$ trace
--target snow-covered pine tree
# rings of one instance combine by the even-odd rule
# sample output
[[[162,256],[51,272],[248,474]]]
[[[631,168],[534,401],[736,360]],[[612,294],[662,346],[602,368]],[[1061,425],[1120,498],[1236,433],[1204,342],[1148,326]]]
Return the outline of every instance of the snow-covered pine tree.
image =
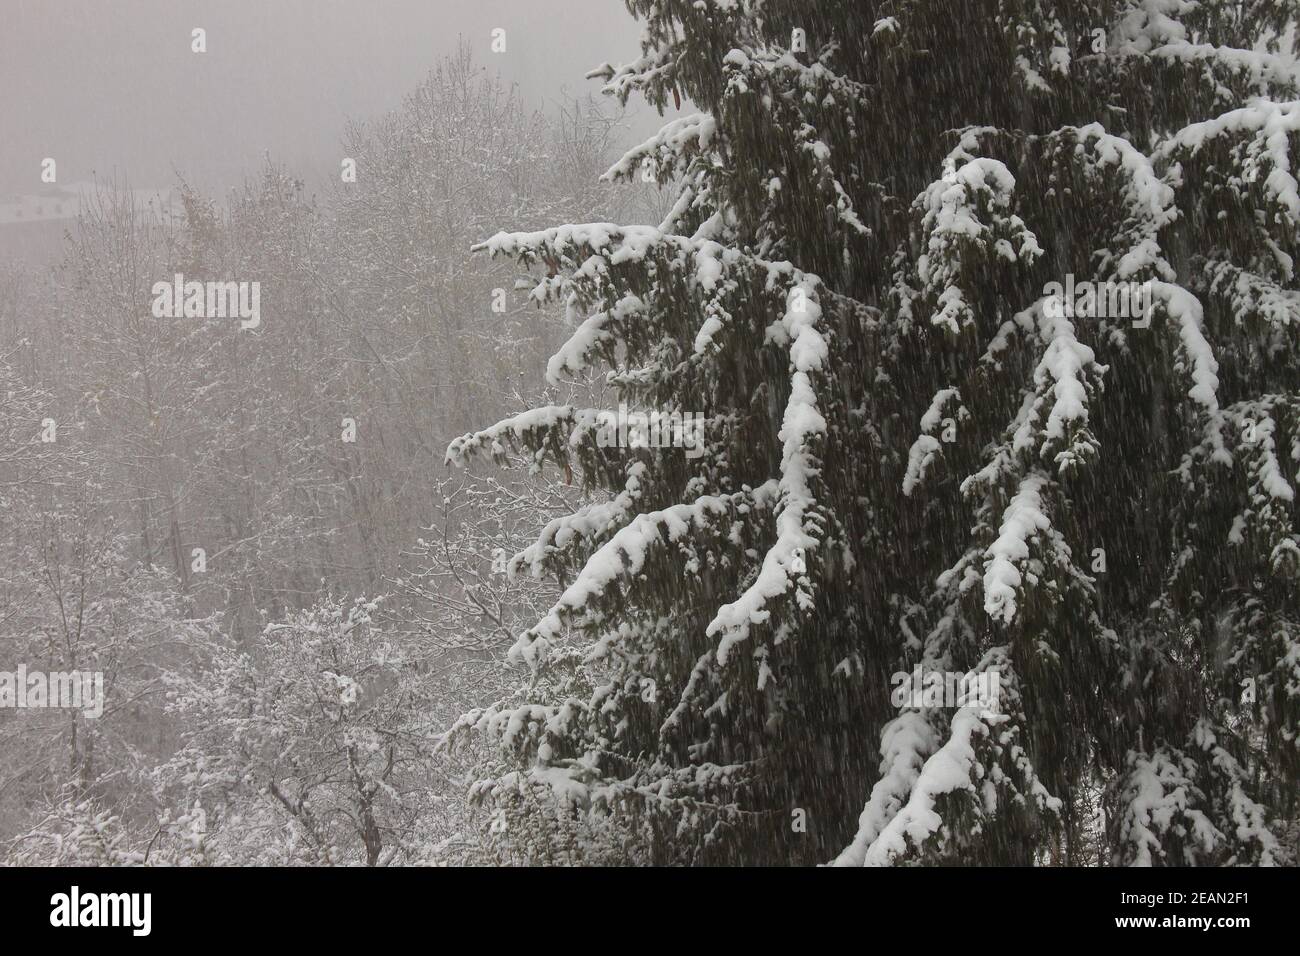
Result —
[[[1266,863],[1287,858],[1275,823],[1295,813],[1300,650],[1296,487],[1300,465],[1300,298],[1293,263],[1300,250],[1300,68],[1293,54],[1297,9],[1291,0],[825,0],[627,0],[646,28],[640,60],[599,72],[618,98],[639,92],[662,112],[688,97],[701,111],[678,117],[609,170],[615,180],[653,173],[678,196],[659,225],[588,224],[493,236],[482,248],[548,268],[532,297],[563,302],[582,324],[547,368],[552,382],[607,364],[606,382],[629,407],[707,413],[707,454],[695,460],[661,450],[598,448],[595,411],[566,405],[532,410],[452,443],[448,458],[525,451],[536,469],[552,460],[610,494],[550,525],[512,564],[516,572],[558,575],[567,590],[512,651],[538,675],[536,702],[471,713],[464,722],[496,736],[522,769],[512,784],[546,788],[586,813],[626,812],[646,836],[650,859],[866,863],[1083,861],[1099,841],[1112,863]],[[914,668],[1000,673],[1000,712],[890,707],[890,674]],[[1065,305],[1049,284],[1082,281],[1150,283],[1149,326]],[[590,695],[567,691],[555,671],[577,659],[603,676]]]

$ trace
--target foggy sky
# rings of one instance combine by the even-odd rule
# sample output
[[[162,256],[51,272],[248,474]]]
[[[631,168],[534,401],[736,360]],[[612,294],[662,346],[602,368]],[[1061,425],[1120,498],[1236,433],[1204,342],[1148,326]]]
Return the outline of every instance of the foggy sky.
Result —
[[[520,85],[529,106],[554,106],[564,94],[596,93],[601,85],[582,76],[603,61],[623,62],[639,54],[640,27],[619,0],[0,0],[0,196],[36,191],[43,157],[56,158],[59,184],[117,175],[139,189],[174,185],[174,168],[206,192],[221,193],[258,170],[267,155],[310,181],[337,174],[342,130],[347,119],[369,120],[397,107],[440,57],[455,50],[460,34],[471,44],[477,63]],[[658,115],[635,100],[628,103],[636,135],[658,128]],[[207,30],[207,53],[191,53],[191,29]],[[507,53],[491,53],[491,30],[507,30]]]

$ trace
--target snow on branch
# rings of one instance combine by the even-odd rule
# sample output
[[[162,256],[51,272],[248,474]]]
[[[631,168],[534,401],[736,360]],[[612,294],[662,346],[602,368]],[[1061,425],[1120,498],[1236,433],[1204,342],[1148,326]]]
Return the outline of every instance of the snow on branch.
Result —
[[[946,158],[946,176],[927,190],[928,203],[960,202],[960,193],[944,194],[944,186],[954,187],[962,178],[959,164],[975,162],[982,141],[1010,137],[1010,146],[1020,152],[1026,144],[1042,147],[1064,164],[1081,166],[1092,179],[1118,190],[1127,215],[1119,225],[1118,234],[1124,242],[1119,256],[1108,250],[1100,250],[1100,271],[1122,281],[1149,275],[1171,281],[1176,273],[1161,254],[1159,232],[1178,218],[1174,187],[1157,173],[1150,158],[1126,139],[1108,132],[1099,122],[1081,126],[1063,126],[1045,135],[1010,136],[1007,131],[991,127],[970,127],[962,130],[960,142]],[[1003,166],[1005,178],[999,173],[991,205],[995,209],[1006,209],[1015,182]],[[971,235],[979,235],[979,222],[969,223],[965,215],[957,219]],[[1018,217],[1010,217],[1012,229],[1034,238]],[[1041,253],[1036,243],[1023,254],[1032,263]],[[997,249],[1008,259],[1016,258],[1004,246]]]
[[[882,732],[880,776],[859,819],[857,832],[853,840],[834,861],[834,866],[861,866],[866,863],[869,850],[892,820],[896,817],[914,791],[927,760],[939,747],[938,735],[922,711],[906,711],[887,725]]]
[[[541,448],[549,436],[560,426],[573,427],[582,417],[593,419],[599,412],[591,409],[578,409],[569,405],[549,405],[528,410],[503,420],[486,429],[459,437],[450,443],[443,462],[463,467],[471,456],[486,450],[497,460],[503,459],[507,450],[501,441]]]
[[[882,732],[880,776],[859,819],[858,830],[852,841],[832,863],[837,866],[892,865],[918,853],[927,841],[939,840],[941,851],[951,852],[994,821],[1001,808],[1030,809],[1049,814],[1059,813],[1064,803],[1045,788],[1024,746],[1025,717],[1020,686],[1007,645],[990,647],[967,676],[997,675],[996,701],[960,706],[948,724],[946,735],[935,724],[944,719],[932,708],[907,709]],[[964,793],[966,801],[951,808],[958,814],[976,818],[959,825],[956,819],[943,819],[938,812],[939,798]],[[930,660],[933,667],[950,667],[946,653]]]
[[[816,167],[823,186],[829,188],[834,196],[834,206],[837,218],[859,235],[868,237],[872,231],[863,224],[854,208],[851,198],[835,174],[831,162],[832,154],[830,148],[823,139],[818,137],[817,129],[805,122],[794,134],[802,152],[811,158]]]
[[[544,572],[547,560],[553,554],[564,551],[580,541],[591,541],[613,532],[627,523],[643,493],[643,483],[648,467],[645,462],[635,461],[629,466],[624,489],[611,500],[587,504],[575,512],[552,520],[543,528],[535,542],[511,557],[507,564],[507,573],[513,580],[525,566],[534,578],[540,578]]]
[[[652,226],[605,223],[568,224],[535,232],[501,232],[472,247],[473,251],[486,251],[493,255],[504,254],[527,264],[537,261],[567,260],[579,266],[571,276],[547,285],[548,294],[583,280],[600,281],[610,268],[629,263],[639,263],[655,255],[662,255],[675,270],[691,267],[687,274],[695,285],[707,292],[717,285],[726,269],[739,264],[765,274],[768,287],[801,274],[789,261],[770,261],[723,244],[713,238],[710,223],[706,222],[694,236],[666,233]]]
[[[653,549],[688,537],[718,523],[743,508],[768,509],[778,490],[774,479],[754,489],[723,496],[706,495],[689,504],[680,503],[658,511],[638,515],[590,557],[575,581],[564,592],[543,619],[520,636],[509,652],[511,661],[522,660],[535,670],[544,663],[547,650],[563,632],[566,621],[578,615],[589,621],[603,620],[603,615],[595,608],[595,601],[605,595],[611,587],[640,573]]]
[[[1013,450],[1037,446],[1043,456],[1065,443],[1053,458],[1062,473],[1096,455],[1098,444],[1088,428],[1088,403],[1090,396],[1101,388],[1102,377],[1107,369],[1095,362],[1094,350],[1078,341],[1064,303],[1057,296],[1047,296],[1027,311],[1039,319],[1039,334],[1046,347],[1034,372],[1034,400],[1019,425],[1012,443]],[[1050,409],[1040,434],[1035,434],[1033,426],[1041,420],[1041,410],[1050,403]]]
[[[942,447],[933,434],[943,422],[943,413],[949,402],[957,402],[956,422],[970,419],[970,413],[962,402],[959,390],[951,387],[938,390],[920,423],[921,432],[909,450],[909,458],[902,486],[903,495],[910,496],[924,480],[930,468],[941,453]]]
[[[861,220],[850,197],[832,163],[832,148],[827,141],[830,137],[813,126],[802,111],[792,114],[790,107],[813,102],[823,109],[864,104],[869,101],[869,87],[834,72],[824,62],[834,51],[829,49],[815,62],[806,65],[790,51],[761,46],[755,49],[732,49],[722,60],[727,74],[727,97],[750,96],[770,118],[770,122],[780,130],[793,129],[798,149],[813,162],[819,184],[830,196],[838,219],[859,236],[869,236],[872,232]],[[768,189],[781,189],[781,177],[773,177]],[[803,97],[791,96],[791,89],[803,90]]]
[[[992,258],[1031,263],[1042,253],[1036,238],[1019,216],[1009,212],[1016,181],[1004,164],[995,159],[975,158],[958,167],[952,164],[942,179],[931,184],[916,200],[913,207],[923,212],[922,227],[926,249],[916,263],[923,290],[936,301],[938,309],[929,322],[955,333],[974,322],[974,312],[961,285],[965,251],[974,249]]]
[[[1210,345],[1204,335],[1204,312],[1200,301],[1189,291],[1178,285],[1161,281],[1151,283],[1152,303],[1161,302],[1178,332],[1181,357],[1178,366],[1189,373],[1193,385],[1187,394],[1203,408],[1212,419],[1219,414],[1218,391],[1218,365]]]
[[[680,277],[688,292],[701,297],[704,318],[691,347],[694,354],[705,355],[715,344],[719,333],[733,316],[726,299],[757,284],[774,294],[808,278],[788,260],[770,261],[717,240],[725,229],[722,214],[716,213],[703,222],[692,236],[669,233],[649,226],[620,226],[610,223],[568,224],[537,232],[499,233],[472,248],[513,257],[526,265],[543,260],[552,271],[530,294],[539,301],[562,297],[572,306],[583,301],[595,310],[548,362],[547,375],[550,384],[558,384],[565,373],[576,374],[589,369],[592,353],[604,350],[608,356],[617,343],[627,344],[635,337],[619,334],[619,328],[652,313],[663,293],[625,293],[610,306],[617,268],[653,259],[672,275]],[[784,335],[778,322],[767,330],[769,339]]]
[[[697,113],[673,120],[665,125],[652,137],[629,150],[602,175],[602,181],[629,180],[650,161],[661,176],[671,177],[691,154],[709,149],[716,134],[716,121],[710,113]]]
[[[764,85],[786,90],[796,87],[825,106],[835,105],[837,94],[845,105],[868,102],[871,92],[867,84],[852,79],[828,68],[825,54],[811,63],[804,63],[790,51],[775,47],[733,48],[723,57],[723,65],[733,73],[730,82],[732,88],[743,92],[747,91],[742,78],[761,79]]]
[[[1279,329],[1289,326],[1300,327],[1300,291],[1286,289],[1267,278],[1242,269],[1231,263],[1218,260],[1207,260],[1201,275],[1211,294],[1226,298],[1236,325],[1243,325],[1250,317],[1257,317],[1267,324]]]
[[[912,783],[908,800],[861,853],[864,865],[875,866],[888,865],[909,852],[909,841],[913,847],[919,847],[942,828],[943,821],[935,809],[939,797],[961,790],[974,791],[973,772],[976,765],[976,742],[979,737],[988,733],[988,728],[978,715],[976,707],[962,707],[953,717],[949,739],[927,759]],[[907,765],[903,762],[902,771],[907,774]],[[887,793],[883,799],[888,800],[893,793]],[[874,815],[867,824],[876,822]]]
[[[650,41],[644,41],[643,48],[647,50],[642,56],[616,67],[606,63],[592,70],[585,76],[589,79],[601,79],[605,81],[602,92],[618,99],[624,105],[632,94],[640,89],[650,91],[669,83],[675,74],[673,53],[666,45],[650,46]]]
[[[1238,762],[1234,745],[1220,746],[1219,736],[1234,739],[1236,735],[1205,715],[1195,721],[1181,744],[1161,740],[1150,751],[1144,750],[1140,731],[1136,747],[1127,752],[1124,772],[1107,789],[1107,814],[1114,822],[1115,864],[1141,866],[1164,865],[1274,865],[1280,862],[1278,841],[1270,829],[1265,810],[1246,793],[1252,783],[1251,772]]]
[[[1043,512],[1044,504],[1040,494],[1049,481],[1042,474],[1031,474],[1021,481],[1018,491],[1005,510],[999,536],[987,550],[984,580],[985,610],[991,618],[1010,625],[1017,611],[1018,590],[1023,584],[1021,566],[1029,560],[1029,543],[1033,538],[1050,529],[1052,523]]]
[[[827,423],[818,407],[812,376],[822,372],[829,352],[827,343],[820,329],[821,309],[815,299],[817,282],[806,278],[790,289],[781,328],[788,339],[792,370],[790,395],[778,437],[783,443],[783,456],[780,468],[776,542],[767,553],[756,580],[736,601],[720,608],[707,629],[708,636],[721,635],[717,652],[718,664],[725,665],[733,647],[748,638],[750,625],[768,620],[767,602],[784,594],[792,586],[799,587],[802,573],[792,568],[798,552],[816,547],[821,531],[808,521],[817,501],[811,486],[819,473],[819,464],[808,448],[815,437],[826,433]],[[801,603],[812,600],[800,589]]]
[[[611,310],[597,312],[586,319],[558,351],[549,359],[546,372],[546,381],[553,386],[559,385],[565,373],[576,375],[588,369],[591,352],[603,346],[610,346],[615,340],[615,336],[610,330],[610,325],[623,322],[646,311],[646,302],[636,295],[628,294],[620,299]]]
[[[1251,136],[1241,167],[1242,177],[1247,184],[1261,181],[1266,196],[1280,208],[1288,223],[1293,227],[1300,222],[1300,191],[1292,159],[1291,137],[1300,135],[1300,101],[1280,103],[1259,98],[1246,107],[1228,112],[1214,119],[1192,124],[1175,133],[1158,148],[1157,156],[1170,160],[1183,152],[1194,155],[1208,143],[1227,137]]]
[[[1300,538],[1293,516],[1296,493],[1279,454],[1283,435],[1283,423],[1290,417],[1293,437],[1290,450],[1293,463],[1300,464],[1300,398],[1284,395],[1265,395],[1255,399],[1236,403],[1223,411],[1228,433],[1241,436],[1236,458],[1244,464],[1247,481],[1245,509],[1236,516],[1227,537],[1227,543],[1235,547],[1249,546],[1275,574],[1300,576]],[[1193,454],[1203,459],[1210,454],[1208,439]],[[1300,486],[1299,469],[1294,480]],[[1190,470],[1190,460],[1183,467]]]
[[[1252,50],[1194,42],[1191,28],[1181,19],[1201,4],[1185,0],[1132,0],[1110,35],[1110,56],[1151,57],[1191,64],[1199,63],[1211,68],[1218,67],[1245,78],[1262,92],[1269,83],[1294,88],[1300,87],[1300,63],[1292,53],[1274,53],[1259,49]]]
[[[1058,140],[1069,151],[1068,156],[1079,158],[1076,146],[1084,146],[1082,157],[1088,160],[1104,178],[1110,179],[1110,169],[1120,173],[1121,192],[1131,220],[1122,224],[1120,234],[1128,240],[1128,248],[1114,266],[1114,279],[1127,280],[1151,275],[1172,280],[1175,272],[1162,256],[1159,240],[1160,231],[1175,221],[1178,215],[1173,188],[1157,174],[1150,158],[1126,139],[1109,133],[1099,122],[1080,127],[1064,127],[1047,137],[1047,141]]]

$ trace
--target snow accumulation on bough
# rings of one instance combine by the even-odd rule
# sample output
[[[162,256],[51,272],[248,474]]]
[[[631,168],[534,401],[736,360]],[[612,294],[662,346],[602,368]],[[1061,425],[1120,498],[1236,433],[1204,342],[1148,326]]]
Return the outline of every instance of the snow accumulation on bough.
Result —
[[[747,639],[751,624],[766,622],[771,613],[765,609],[768,601],[784,594],[800,575],[791,568],[797,552],[815,547],[817,540],[806,527],[805,518],[816,503],[810,484],[819,471],[807,447],[814,436],[826,433],[827,422],[819,410],[811,376],[822,370],[829,348],[819,328],[821,310],[815,299],[816,281],[807,277],[789,290],[782,326],[788,338],[792,369],[791,391],[779,437],[783,443],[776,542],[767,553],[756,580],[735,602],[721,607],[706,630],[710,636],[721,635],[717,651],[717,663],[725,666],[733,646]]]

